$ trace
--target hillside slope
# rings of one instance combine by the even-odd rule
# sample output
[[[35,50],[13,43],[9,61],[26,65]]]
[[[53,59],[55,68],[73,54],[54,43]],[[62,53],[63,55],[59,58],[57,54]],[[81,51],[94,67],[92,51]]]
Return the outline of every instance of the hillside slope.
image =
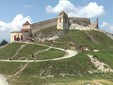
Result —
[[[25,85],[26,83],[32,85],[37,85],[37,84],[41,85],[51,83],[61,82],[59,83],[66,82],[74,81],[78,79],[80,80],[83,79],[83,80],[88,79],[88,80],[95,79],[106,79],[110,81],[111,83],[113,80],[113,74],[111,73],[105,73],[102,71],[97,69],[92,63],[90,59],[87,55],[89,54],[96,58],[101,62],[101,61],[108,65],[113,69],[113,40],[110,38],[104,33],[97,31],[88,31],[70,30],[64,34],[63,31],[54,29],[56,28],[55,27],[51,27],[51,29],[48,28],[48,29],[41,30],[40,32],[37,32],[35,37],[39,37],[38,33],[42,33],[41,34],[44,38],[45,36],[47,37],[51,35],[54,36],[60,31],[61,32],[60,38],[57,39],[53,42],[49,41],[41,42],[42,43],[40,44],[52,45],[53,47],[57,47],[65,49],[63,50],[69,49],[76,50],[79,52],[78,55],[72,57],[68,59],[61,60],[55,61],[37,62],[28,63],[28,64],[21,73],[16,76],[20,76],[18,77],[12,77],[8,80],[12,83],[12,82],[15,83],[18,78],[21,83],[21,85]],[[9,75],[13,75],[20,70],[22,70],[19,68],[26,65],[26,63],[19,62],[15,63],[9,62],[0,62],[0,73]],[[28,55],[36,52],[36,50],[40,50],[37,48],[41,46],[33,45],[27,45],[23,47],[24,48],[17,53],[21,54],[22,56],[26,56]],[[50,56],[57,54],[59,54],[61,53],[57,51],[51,50],[48,51],[50,52],[42,52],[38,54],[40,55],[39,59],[47,54]],[[9,45],[10,46],[5,48],[1,50],[0,51],[0,55],[4,55],[3,54],[2,52],[6,52],[8,50],[13,48]],[[12,42],[13,47],[17,50],[16,51],[24,44],[19,44],[18,48],[16,48],[16,44],[15,47],[13,43]],[[49,48],[41,47],[41,49],[47,49]],[[35,44],[40,43],[36,41]],[[53,31],[55,30],[57,31],[54,32],[50,32]],[[12,53],[11,56],[12,54],[14,55],[16,53]],[[83,82],[85,82],[84,85],[86,84],[86,81]],[[11,69],[8,68],[11,66]],[[112,84],[108,84],[109,85],[113,85]],[[105,83],[105,85],[107,85],[107,84]],[[28,49],[30,50],[25,50]],[[53,84],[56,85],[58,84]],[[80,85],[82,84],[77,84]]]
[[[46,38],[57,35],[60,37],[53,43],[52,44],[53,44],[58,47],[62,47],[62,48],[70,46],[75,46],[77,48],[82,47],[86,46],[84,47],[89,47],[91,49],[102,49],[100,50],[104,49],[102,50],[109,49],[113,49],[113,40],[109,37],[106,35],[106,33],[98,31],[93,30],[91,31],[87,31],[73,30],[69,30],[66,34],[65,31],[61,30],[57,30],[56,27],[57,26],[52,26],[54,27],[51,27],[41,30],[34,34],[36,35],[33,36],[38,37],[39,37],[43,39],[44,38]],[[51,42],[48,41],[45,43],[44,44],[52,45],[51,44]]]

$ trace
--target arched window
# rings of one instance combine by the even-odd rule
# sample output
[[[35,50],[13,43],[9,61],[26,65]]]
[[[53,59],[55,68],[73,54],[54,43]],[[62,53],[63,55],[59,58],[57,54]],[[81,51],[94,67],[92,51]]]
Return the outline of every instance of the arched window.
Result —
[[[23,35],[21,35],[21,40],[23,40]]]
[[[20,39],[21,38],[17,37],[16,41],[20,41]]]
[[[16,42],[16,35],[14,35],[14,39]]]

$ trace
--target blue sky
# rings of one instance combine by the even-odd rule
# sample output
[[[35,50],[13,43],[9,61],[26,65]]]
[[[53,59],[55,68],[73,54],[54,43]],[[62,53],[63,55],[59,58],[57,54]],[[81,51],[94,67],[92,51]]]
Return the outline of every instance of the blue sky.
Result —
[[[70,16],[81,17],[86,17],[91,18],[92,21],[94,21],[98,16],[99,20],[99,25],[100,29],[111,32],[113,33],[113,4],[112,6],[113,0],[78,0],[0,0],[0,35],[0,42],[3,39],[5,39],[9,41],[10,36],[10,32],[13,31],[19,30],[21,29],[21,25],[27,20],[33,23],[49,19],[57,17],[58,13],[63,10]]]

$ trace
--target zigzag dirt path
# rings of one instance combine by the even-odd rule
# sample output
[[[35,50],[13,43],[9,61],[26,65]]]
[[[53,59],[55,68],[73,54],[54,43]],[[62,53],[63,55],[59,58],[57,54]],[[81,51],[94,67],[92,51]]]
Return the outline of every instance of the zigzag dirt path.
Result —
[[[47,49],[36,52],[34,55],[37,55],[38,53],[47,51],[51,49],[53,47],[51,47],[47,48]]]
[[[20,70],[16,72],[13,76],[16,76],[17,75],[25,69],[28,65],[28,63],[26,63]]]
[[[26,44],[22,45],[21,45],[19,49],[18,49],[13,57],[15,57],[22,48],[26,46]]]
[[[40,60],[0,60],[0,61],[7,62],[38,62],[51,61],[55,61],[59,60],[66,59],[73,57],[78,54],[78,52],[73,50],[65,50],[61,48],[53,47],[45,45],[33,43],[26,42],[26,44],[32,44],[39,45],[51,48],[57,49],[65,52],[67,54],[59,58],[50,59]],[[54,56],[54,55],[53,54],[53,56]]]

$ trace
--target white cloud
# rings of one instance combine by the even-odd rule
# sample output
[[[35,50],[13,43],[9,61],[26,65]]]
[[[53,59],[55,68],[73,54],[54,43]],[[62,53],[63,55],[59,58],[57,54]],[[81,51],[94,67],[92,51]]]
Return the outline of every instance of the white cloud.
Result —
[[[113,25],[110,24],[106,22],[103,22],[101,26],[104,30],[108,32],[113,33]]]
[[[31,18],[28,16],[25,17],[21,14],[17,14],[19,15],[16,15],[12,21],[8,23],[1,21],[0,22],[0,36],[3,36],[1,37],[0,37],[0,41],[4,39],[8,40],[9,41],[10,36],[10,32],[15,31],[20,31],[20,29],[21,29],[23,24],[27,21],[29,21],[31,24]]]
[[[1,21],[0,22],[0,31],[2,32],[7,31],[5,32],[18,31],[20,30],[23,23],[25,23],[25,21],[27,21],[31,22],[31,18],[29,16],[25,17],[24,18],[22,14],[20,14],[16,15],[16,17],[12,20],[13,21],[8,23]]]
[[[97,16],[99,16],[105,13],[104,8],[103,6],[99,6],[96,2],[91,2],[86,6],[82,7],[78,6],[76,6],[73,4],[68,0],[59,0],[59,3],[54,7],[53,7],[50,5],[49,4],[46,8],[46,12],[49,13],[58,13],[62,11],[63,10],[70,16],[82,17],[86,17],[91,18]]]

